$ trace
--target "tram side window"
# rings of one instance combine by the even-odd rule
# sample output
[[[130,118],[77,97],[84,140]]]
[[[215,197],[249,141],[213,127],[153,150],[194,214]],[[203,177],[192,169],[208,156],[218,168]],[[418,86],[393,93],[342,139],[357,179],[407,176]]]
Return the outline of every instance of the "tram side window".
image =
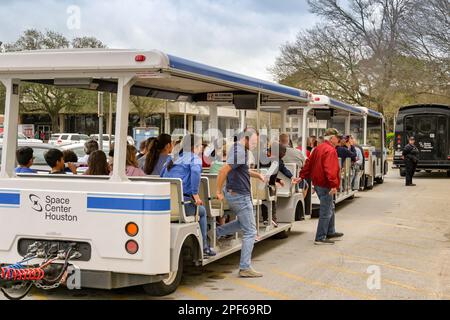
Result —
[[[382,127],[381,122],[379,119],[373,118],[368,118],[367,132],[368,140],[368,144],[374,147],[378,150],[381,150],[383,145],[382,140]]]

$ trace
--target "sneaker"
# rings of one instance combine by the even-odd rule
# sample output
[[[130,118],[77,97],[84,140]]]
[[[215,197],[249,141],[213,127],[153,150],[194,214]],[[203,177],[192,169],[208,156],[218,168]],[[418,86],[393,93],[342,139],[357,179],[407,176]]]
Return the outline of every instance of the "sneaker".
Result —
[[[243,278],[259,278],[264,276],[260,273],[256,271],[252,268],[245,270],[240,270],[239,272],[239,276]]]
[[[325,240],[315,240],[314,244],[317,245],[334,245],[335,243],[334,241],[327,239],[323,239]]]
[[[263,225],[266,226],[270,225],[269,224],[267,220],[265,221],[263,221]]]
[[[272,223],[275,228],[279,227],[278,226],[278,223],[274,220],[272,220]]]
[[[418,185],[415,184],[410,184],[405,186],[409,187],[414,187]]]
[[[204,256],[207,257],[211,257],[216,256],[216,252],[212,249],[211,248],[207,248],[205,249],[204,250]]]
[[[342,240],[342,237],[345,235],[342,233],[335,233],[330,235],[329,236],[328,234],[327,239],[337,241]]]

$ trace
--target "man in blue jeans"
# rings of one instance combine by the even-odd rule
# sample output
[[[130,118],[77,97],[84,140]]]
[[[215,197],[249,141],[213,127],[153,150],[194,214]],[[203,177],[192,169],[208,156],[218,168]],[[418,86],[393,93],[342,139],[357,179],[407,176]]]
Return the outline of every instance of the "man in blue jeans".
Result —
[[[315,189],[320,201],[320,215],[315,242],[316,245],[333,245],[335,240],[340,240],[345,234],[335,232],[335,207],[333,198],[340,186],[340,172],[339,161],[336,148],[339,144],[342,137],[338,131],[332,128],[326,131],[324,139],[324,143],[315,148],[310,157],[306,162],[300,174],[300,179],[306,179],[311,178]]]
[[[247,130],[238,135],[236,141],[233,145],[228,154],[227,164],[221,170],[218,175],[217,198],[220,200],[226,199],[230,208],[236,215],[237,219],[223,226],[218,227],[217,232],[218,238],[233,234],[242,230],[243,233],[239,277],[252,278],[262,277],[262,274],[254,270],[251,265],[251,258],[257,234],[255,217],[253,207],[251,192],[250,177],[255,177],[265,182],[265,177],[258,173],[250,171],[248,163],[249,155],[249,150],[254,148],[257,144],[258,140],[258,135],[256,131]],[[226,180],[226,188],[224,186]]]

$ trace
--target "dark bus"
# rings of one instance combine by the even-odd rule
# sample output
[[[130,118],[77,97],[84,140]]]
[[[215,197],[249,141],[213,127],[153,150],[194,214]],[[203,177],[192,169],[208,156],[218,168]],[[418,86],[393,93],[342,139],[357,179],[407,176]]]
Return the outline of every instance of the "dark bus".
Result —
[[[437,105],[431,104],[429,105],[413,105],[400,108],[396,119],[395,140],[395,145],[394,166],[400,169],[401,176],[405,176],[404,162],[402,159],[402,151],[408,142],[408,138],[413,135],[416,139],[416,145],[420,152],[418,170],[424,170],[428,172],[435,171],[447,171],[447,174],[450,178],[450,106],[446,105]]]

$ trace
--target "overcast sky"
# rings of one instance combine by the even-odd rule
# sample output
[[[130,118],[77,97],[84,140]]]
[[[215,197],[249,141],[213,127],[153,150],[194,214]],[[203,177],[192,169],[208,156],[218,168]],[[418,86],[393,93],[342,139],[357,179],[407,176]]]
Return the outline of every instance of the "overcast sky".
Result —
[[[279,47],[287,41],[294,40],[297,33],[302,29],[312,27],[317,20],[308,10],[307,0],[127,0],[28,0],[0,0],[0,41],[7,42],[15,41],[26,28],[48,29],[57,31],[71,38],[77,36],[95,36],[111,48],[157,49],[186,58],[264,79],[273,80],[267,68],[273,64],[279,52]],[[80,9],[80,28],[76,29],[76,11],[67,10],[74,5]]]

